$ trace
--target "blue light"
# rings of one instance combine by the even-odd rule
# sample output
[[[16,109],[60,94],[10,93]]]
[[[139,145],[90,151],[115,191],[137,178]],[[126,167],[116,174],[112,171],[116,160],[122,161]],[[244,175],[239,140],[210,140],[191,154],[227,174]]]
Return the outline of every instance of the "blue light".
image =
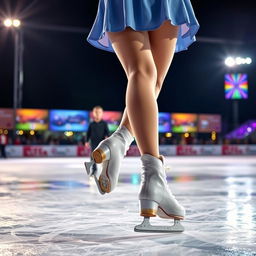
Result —
[[[140,182],[140,175],[138,174],[132,174],[131,177],[131,183],[134,185],[138,185]]]

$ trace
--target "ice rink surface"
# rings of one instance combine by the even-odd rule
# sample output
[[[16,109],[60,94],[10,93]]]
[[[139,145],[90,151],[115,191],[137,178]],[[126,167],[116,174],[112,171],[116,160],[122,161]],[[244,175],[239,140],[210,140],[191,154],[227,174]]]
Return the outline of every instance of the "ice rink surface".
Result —
[[[89,158],[76,158],[16,159],[0,160],[0,256],[26,255],[63,255],[67,256],[78,255],[84,256],[89,255],[162,255],[203,256],[212,255],[247,256],[256,255],[256,157],[166,157],[167,172],[169,185],[175,196],[185,206],[187,213],[186,219],[182,223],[186,230],[182,233],[161,234],[147,233],[137,233],[133,231],[135,225],[139,224],[143,220],[139,215],[138,193],[140,178],[139,174],[141,163],[139,157],[126,157],[122,163],[118,187],[111,194],[99,195],[93,180],[89,180],[83,166],[83,162]],[[151,224],[159,224],[170,225],[174,221],[157,218],[151,218]]]

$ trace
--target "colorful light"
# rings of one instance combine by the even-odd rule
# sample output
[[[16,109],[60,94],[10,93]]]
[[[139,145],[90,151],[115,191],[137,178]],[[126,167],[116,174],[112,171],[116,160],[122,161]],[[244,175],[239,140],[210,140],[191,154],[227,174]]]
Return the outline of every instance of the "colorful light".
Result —
[[[72,135],[75,134],[71,131],[65,131],[64,134],[68,137],[74,136]]]
[[[211,136],[211,140],[215,141],[216,139],[216,132],[214,131],[212,131]]]
[[[225,98],[228,99],[247,99],[248,97],[248,85],[247,74],[244,74],[239,73],[235,74],[226,74],[225,77]]]
[[[171,116],[172,128],[172,132],[177,133],[186,133],[197,132],[198,115],[197,114],[183,113],[172,113]]]

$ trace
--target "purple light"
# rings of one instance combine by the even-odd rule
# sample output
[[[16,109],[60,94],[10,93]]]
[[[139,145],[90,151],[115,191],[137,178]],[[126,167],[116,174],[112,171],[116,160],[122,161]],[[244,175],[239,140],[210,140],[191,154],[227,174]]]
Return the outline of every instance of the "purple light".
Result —
[[[249,121],[245,123],[236,129],[229,133],[225,136],[228,139],[242,139],[249,135],[251,132],[256,131],[256,121],[254,120],[249,120]]]
[[[252,128],[250,127],[248,127],[247,130],[248,133],[252,132]]]

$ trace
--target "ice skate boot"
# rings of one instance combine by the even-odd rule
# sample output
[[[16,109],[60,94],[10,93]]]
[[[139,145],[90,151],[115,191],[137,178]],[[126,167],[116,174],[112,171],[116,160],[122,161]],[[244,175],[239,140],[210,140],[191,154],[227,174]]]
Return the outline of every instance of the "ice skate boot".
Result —
[[[84,162],[88,176],[93,176],[97,185],[98,189],[101,194],[109,193],[109,192],[113,191],[117,184],[118,180],[120,165],[122,160],[126,154],[128,150],[130,145],[134,139],[134,138],[129,131],[125,126],[119,126],[115,132],[109,137],[100,142],[99,144],[91,154],[91,162]],[[101,173],[99,175],[99,167],[96,172],[93,170],[93,166],[95,163],[98,164],[102,163]]]
[[[144,154],[141,156],[142,164],[142,174],[140,190],[139,194],[140,208],[140,215],[145,217],[143,221],[140,225],[135,226],[134,231],[139,232],[180,232],[184,231],[184,227],[180,224],[180,220],[184,219],[185,213],[184,207],[180,205],[173,195],[168,186],[164,166],[164,158],[161,154],[160,159],[149,154]],[[150,217],[156,217],[157,214],[160,218],[174,219],[174,226],[152,226],[149,221]]]

